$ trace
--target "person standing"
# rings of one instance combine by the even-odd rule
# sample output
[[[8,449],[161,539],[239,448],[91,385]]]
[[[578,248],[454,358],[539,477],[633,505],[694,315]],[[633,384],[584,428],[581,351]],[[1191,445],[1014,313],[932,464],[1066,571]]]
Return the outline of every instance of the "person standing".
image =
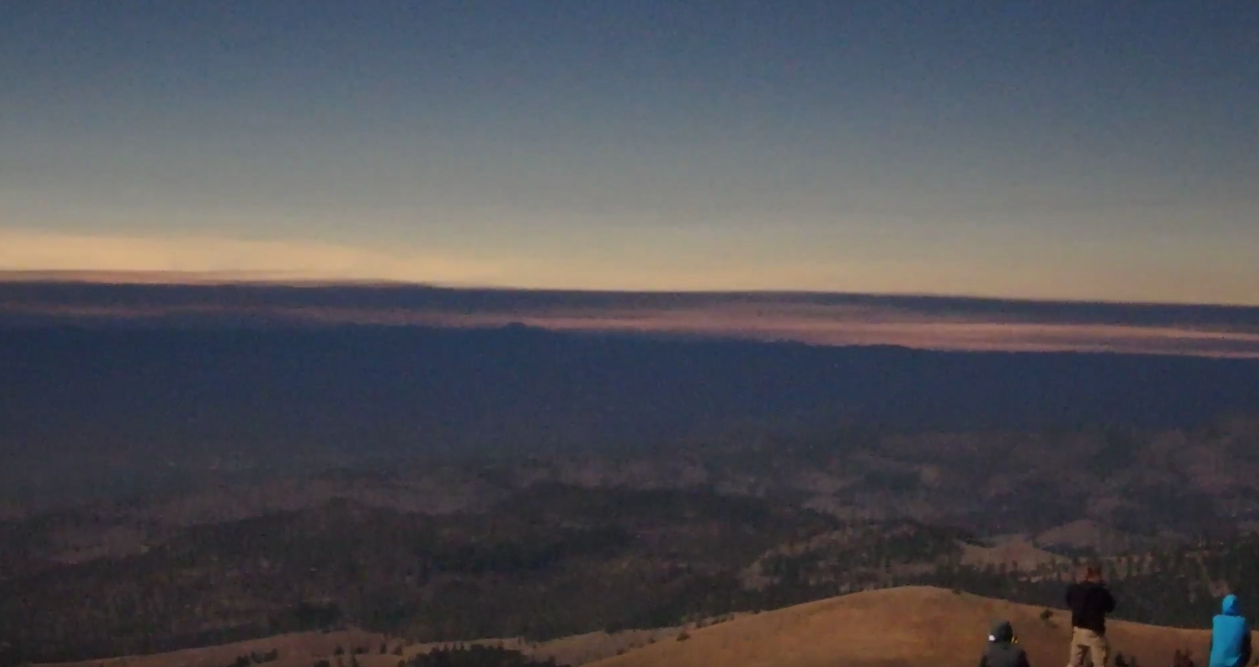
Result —
[[[1106,635],[1106,616],[1114,611],[1116,605],[1115,600],[1105,583],[1099,567],[1088,566],[1082,581],[1071,584],[1066,591],[1066,604],[1071,611],[1072,635],[1068,667],[1084,667],[1086,656],[1091,658],[1093,667],[1110,667],[1110,647]]]
[[[1209,660],[1209,667],[1248,667],[1251,659],[1251,628],[1246,618],[1242,615],[1237,597],[1231,594],[1223,599],[1221,613],[1213,618]]]

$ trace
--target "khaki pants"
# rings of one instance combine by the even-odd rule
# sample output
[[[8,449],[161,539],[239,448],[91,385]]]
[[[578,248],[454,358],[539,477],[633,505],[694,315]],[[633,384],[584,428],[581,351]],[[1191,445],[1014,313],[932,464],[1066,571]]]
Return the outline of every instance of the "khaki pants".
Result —
[[[1084,667],[1087,655],[1091,660],[1093,667],[1109,667],[1109,644],[1106,637],[1091,630],[1079,628],[1073,628],[1069,667]]]

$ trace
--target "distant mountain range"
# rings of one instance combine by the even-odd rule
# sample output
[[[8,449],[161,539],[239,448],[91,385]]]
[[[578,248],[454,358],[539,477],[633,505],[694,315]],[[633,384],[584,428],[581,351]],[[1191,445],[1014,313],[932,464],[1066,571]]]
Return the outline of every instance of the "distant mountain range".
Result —
[[[354,625],[420,641],[523,636],[537,641],[590,631],[688,626],[694,639],[658,641],[609,665],[740,663],[710,650],[724,630],[696,627],[698,620],[775,608],[855,590],[917,582],[953,590],[908,592],[907,605],[950,605],[974,617],[986,607],[951,591],[972,591],[1039,605],[1009,609],[1044,654],[1061,639],[1057,618],[1040,618],[1039,606],[1057,601],[1074,558],[1099,558],[1125,601],[1121,618],[1183,625],[1208,618],[1225,583],[1248,600],[1259,595],[1254,531],[1259,515],[1259,361],[1244,356],[1257,319],[1250,309],[1059,304],[822,295],[633,295],[467,291],[406,287],[171,286],[33,282],[0,284],[0,665],[153,651]],[[798,627],[752,651],[778,653],[813,635]],[[924,349],[973,336],[1009,349]],[[828,623],[846,623],[846,600]]]
[[[249,319],[287,301],[380,311],[437,309],[445,313],[555,313],[564,304],[579,321],[589,309],[660,309],[670,304],[730,303],[734,297],[468,292],[414,288],[228,288],[128,286],[35,283],[0,285],[0,454],[5,495],[96,493],[98,486],[221,472],[358,466],[418,456],[539,453],[588,448],[603,450],[716,439],[740,432],[832,433],[841,423],[904,431],[1077,429],[1088,425],[1146,429],[1200,426],[1226,414],[1259,412],[1259,360],[1113,353],[935,351],[888,345],[826,345],[665,331],[554,331],[539,325],[425,326]],[[1135,307],[1013,304],[1002,316],[1085,321],[1112,326],[1156,327],[1153,311]],[[878,305],[872,319],[911,305],[936,317],[969,317],[996,304],[985,302],[800,296],[806,302]],[[1239,331],[1259,321],[1251,310],[1160,307],[1166,322],[1186,327],[1220,326],[1232,316]],[[54,304],[109,315],[21,316],[21,304]],[[139,303],[179,305],[170,317],[130,318],[125,315]],[[186,309],[203,303],[203,314]]]
[[[893,345],[922,349],[977,351],[1074,351],[1259,358],[1259,307],[1023,301],[971,298],[812,293],[645,293],[443,288],[403,284],[327,283],[291,281],[253,282],[210,275],[57,275],[0,273],[0,327],[56,325],[190,327],[213,326],[323,326],[339,324],[481,328],[520,324],[551,330],[708,337],[837,345]]]

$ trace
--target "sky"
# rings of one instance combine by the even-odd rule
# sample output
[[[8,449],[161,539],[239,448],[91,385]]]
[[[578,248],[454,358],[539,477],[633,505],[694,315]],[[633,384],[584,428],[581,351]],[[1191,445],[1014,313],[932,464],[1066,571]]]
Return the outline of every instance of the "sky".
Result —
[[[775,290],[967,295],[1018,298],[1259,305],[1259,2],[1154,0],[1100,2],[828,0],[341,1],[289,0],[207,2],[0,0],[0,271],[151,272],[596,290]]]

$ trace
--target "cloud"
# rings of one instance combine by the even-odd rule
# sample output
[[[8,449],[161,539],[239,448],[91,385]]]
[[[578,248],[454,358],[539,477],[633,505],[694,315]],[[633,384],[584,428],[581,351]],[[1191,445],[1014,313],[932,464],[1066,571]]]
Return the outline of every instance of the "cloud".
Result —
[[[0,322],[117,321],[151,320],[208,324],[246,319],[263,324],[362,324],[392,326],[493,327],[518,323],[559,331],[665,334],[801,342],[819,345],[890,345],[939,350],[1047,352],[1113,352],[1259,359],[1259,308],[1000,301],[976,299],[855,295],[739,293],[634,293],[443,289],[408,286],[353,286],[329,284],[299,288],[252,285],[227,290],[207,286],[97,285],[13,282],[0,285]]]

